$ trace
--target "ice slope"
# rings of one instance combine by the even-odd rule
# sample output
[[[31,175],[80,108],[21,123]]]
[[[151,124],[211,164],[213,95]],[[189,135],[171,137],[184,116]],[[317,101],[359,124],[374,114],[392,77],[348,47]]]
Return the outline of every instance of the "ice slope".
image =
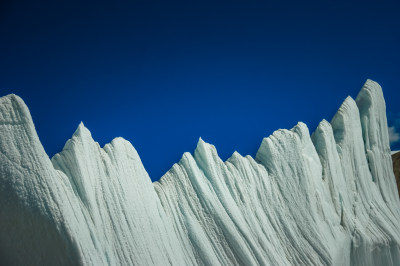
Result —
[[[400,204],[392,168],[386,118],[385,104],[381,87],[376,83],[368,79],[355,100],[348,96],[330,123],[323,119],[311,137],[306,124],[300,123],[290,130],[279,130],[263,140],[255,158],[234,153],[225,163],[219,158],[215,147],[200,139],[194,154],[187,153],[157,182],[151,183],[136,151],[128,141],[118,137],[102,148],[93,140],[89,131],[82,123],[60,153],[49,159],[40,143],[27,107],[18,96],[10,95],[0,98],[0,265],[11,265],[400,265]]]

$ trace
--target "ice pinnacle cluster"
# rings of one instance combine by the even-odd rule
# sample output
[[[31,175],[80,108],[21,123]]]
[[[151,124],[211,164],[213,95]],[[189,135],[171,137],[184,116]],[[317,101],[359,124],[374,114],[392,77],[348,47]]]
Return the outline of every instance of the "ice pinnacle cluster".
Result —
[[[220,159],[214,146],[200,139],[194,154],[186,153],[158,182],[152,183],[136,151],[128,141],[118,137],[102,148],[93,140],[89,131],[81,124],[61,152],[50,159],[42,147],[27,107],[18,96],[10,95],[0,98],[0,265],[7,265],[388,265],[400,265],[400,203],[393,172],[389,143],[385,104],[381,87],[368,79],[355,100],[348,96],[330,122],[323,120],[311,136],[306,125],[300,122],[290,130],[279,130],[263,140],[255,158],[235,153],[225,162]]]

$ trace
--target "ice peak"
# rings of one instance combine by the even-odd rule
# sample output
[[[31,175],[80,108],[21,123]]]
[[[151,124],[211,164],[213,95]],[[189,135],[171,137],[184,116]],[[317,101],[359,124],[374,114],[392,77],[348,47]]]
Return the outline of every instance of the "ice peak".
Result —
[[[354,100],[350,95],[349,95],[348,95],[343,102],[342,105],[345,104],[350,104],[355,101]]]
[[[328,139],[333,136],[333,133],[331,125],[327,120],[323,119],[319,124],[316,129],[313,133],[311,137],[313,143],[318,153],[321,153],[321,150],[326,150],[327,144],[329,140]]]
[[[225,161],[228,162],[235,164],[235,162],[239,161],[239,160],[243,159],[243,157],[239,152],[235,151],[234,151],[232,155]]]
[[[242,157],[240,153],[236,151],[234,151],[231,157]]]
[[[380,85],[376,82],[370,79],[367,79],[363,86],[363,87],[378,86],[380,87]]]
[[[24,101],[17,95],[12,93],[7,95],[6,95],[2,97],[0,97],[0,101],[15,101],[20,103],[24,105],[25,105]]]
[[[377,145],[384,149],[389,150],[389,141],[387,129],[386,106],[381,86],[377,83],[371,80],[367,80],[357,96],[355,101],[359,110],[360,116],[361,121],[363,129],[363,136],[366,143],[366,149],[368,150],[373,149],[374,146]]]
[[[358,109],[354,100],[351,96],[347,96],[346,98],[341,105],[338,110],[334,117],[334,118],[339,115],[342,116],[346,116],[351,115],[352,112],[357,111],[358,114]]]
[[[324,127],[325,126],[330,125],[330,124],[326,119],[322,119],[319,124],[318,126],[320,127]]]
[[[23,100],[18,96],[14,94],[10,94],[0,98],[0,124],[9,124],[32,123],[33,126],[31,115],[28,108]]]
[[[370,94],[369,95],[369,97],[383,96],[383,94],[381,86],[376,82],[372,80],[368,79],[364,84],[358,95],[362,95],[366,93]],[[357,97],[358,99],[358,96]]]
[[[327,130],[331,130],[331,125],[327,120],[323,119],[324,120],[321,120],[316,129],[314,133],[313,134],[318,131],[325,132]]]
[[[298,122],[296,126],[293,127],[290,131],[297,133],[301,138],[305,137],[309,137],[309,132],[308,128],[306,124],[302,122]]]
[[[355,101],[356,101],[357,105],[360,110],[360,112],[368,112],[367,109],[374,105],[374,106],[386,108],[382,90],[381,86],[377,83],[371,80],[367,80],[358,94]]]
[[[206,142],[200,137],[196,147],[195,152],[202,154],[206,154],[212,150],[214,146]]]
[[[197,145],[197,146],[201,144],[202,145],[206,144],[206,142],[201,138],[203,137],[199,137],[199,139]]]
[[[82,137],[89,136],[91,139],[91,132],[87,129],[82,121],[81,121],[78,126],[76,130],[73,135],[73,137]]]

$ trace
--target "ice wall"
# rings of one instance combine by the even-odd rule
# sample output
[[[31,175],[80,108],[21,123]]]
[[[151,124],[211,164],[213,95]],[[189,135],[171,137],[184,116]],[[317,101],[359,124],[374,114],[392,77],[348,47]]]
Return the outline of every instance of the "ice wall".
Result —
[[[377,83],[367,80],[355,101],[348,96],[330,123],[323,119],[311,137],[306,124],[300,123],[290,130],[279,130],[263,140],[255,158],[242,156],[236,152],[225,163],[219,158],[215,147],[200,139],[194,154],[187,153],[157,182],[151,183],[136,151],[128,141],[118,138],[101,148],[82,123],[62,151],[50,160],[40,143],[27,107],[18,96],[10,95],[0,98],[0,265],[11,265],[400,265],[400,204],[392,168],[387,128],[385,104],[381,88]]]

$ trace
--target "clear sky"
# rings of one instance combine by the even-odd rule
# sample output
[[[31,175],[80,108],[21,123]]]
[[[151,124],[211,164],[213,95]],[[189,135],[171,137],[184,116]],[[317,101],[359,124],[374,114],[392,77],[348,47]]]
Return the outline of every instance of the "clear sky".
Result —
[[[34,1],[2,0],[0,6],[0,96],[15,93],[22,97],[29,107],[41,141],[50,157],[59,152],[82,120],[102,146],[119,135],[130,141],[137,150],[152,179],[157,180],[187,151],[193,152],[199,137],[215,145],[222,159],[226,159],[236,150],[243,155],[254,156],[263,138],[280,128],[291,128],[299,121],[306,122],[312,132],[323,117],[329,121],[348,94],[354,98],[368,77],[382,84],[386,98],[394,149],[399,149],[400,115],[400,1],[394,1],[156,1]]]

